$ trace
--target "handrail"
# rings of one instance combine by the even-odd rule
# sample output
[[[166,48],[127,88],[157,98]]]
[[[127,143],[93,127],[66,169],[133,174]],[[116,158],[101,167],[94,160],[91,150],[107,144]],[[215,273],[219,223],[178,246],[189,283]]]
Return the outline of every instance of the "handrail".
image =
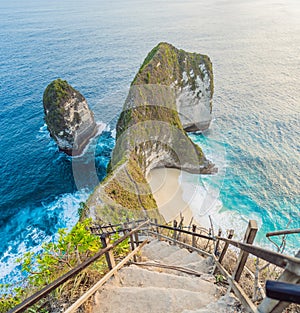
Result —
[[[118,245],[133,234],[137,232],[141,228],[150,223],[147,221],[144,222],[137,227],[131,231],[127,233],[122,237],[117,240],[112,244],[107,246],[106,248],[102,249],[98,252],[92,257],[77,266],[65,274],[43,288],[39,291],[35,293],[31,296],[15,307],[6,313],[15,313],[22,312],[46,296],[55,289],[62,284],[79,273],[80,272],[95,261]]]
[[[139,219],[141,220],[137,220],[133,222],[134,221],[129,221],[125,223],[121,224],[122,223],[117,224],[113,224],[99,225],[95,225],[90,227],[90,229],[101,229],[114,228],[123,226],[125,224],[131,224],[136,223],[134,224],[147,221],[146,219]]]
[[[300,276],[300,259],[268,250],[260,247],[244,243],[239,242],[234,240],[221,237],[215,237],[220,240],[228,243],[242,250],[258,257],[264,260],[280,267],[288,269],[288,270],[296,275]]]
[[[266,234],[266,237],[277,236],[282,235],[293,234],[300,233],[300,228],[295,228],[297,229],[288,229],[279,231],[269,232]]]
[[[300,259],[269,250],[250,244],[244,239],[243,243],[231,239],[231,237],[226,238],[219,236],[213,236],[200,234],[193,231],[189,231],[173,226],[162,225],[146,220],[132,221],[133,226],[138,222],[143,222],[132,230],[128,227],[129,221],[125,228],[118,231],[124,231],[124,236],[119,239],[98,251],[95,255],[77,266],[30,297],[6,313],[17,313],[22,312],[46,296],[55,289],[69,279],[73,277],[88,266],[105,254],[109,259],[108,255],[112,249],[129,237],[133,240],[133,233],[137,237],[137,232],[147,225],[148,227],[148,233],[152,233],[158,236],[182,245],[188,248],[208,256],[212,256],[215,262],[215,266],[226,276],[228,276],[230,285],[242,301],[245,306],[252,312],[258,312],[254,304],[246,295],[238,283],[238,279],[230,275],[221,264],[221,260],[213,253],[209,253],[194,246],[194,238],[198,237],[214,241],[222,241],[226,243],[223,249],[224,255],[229,245],[239,248],[242,254],[247,254],[251,254],[268,262],[285,269],[292,275],[300,276]],[[158,228],[172,230],[176,232],[193,236],[193,242],[192,246],[177,240],[175,235],[173,239],[158,232]],[[267,237],[278,235],[283,235],[293,233],[300,233],[300,229],[293,229],[267,233]],[[103,229],[119,226],[123,224],[118,225],[112,225],[104,226]],[[157,232],[152,232],[149,228],[149,226],[155,226]],[[240,267],[242,272],[244,265],[237,264],[237,268]],[[249,221],[249,226],[251,230],[254,227]],[[107,236],[109,232],[101,234]],[[133,242],[131,242],[132,246],[132,250],[134,250]],[[138,238],[135,243],[138,245]],[[246,233],[249,231],[249,227]]]
[[[178,232],[187,234],[206,239],[215,241],[216,239],[215,237],[204,235],[189,231],[184,230],[179,228],[175,228],[171,226],[164,225],[158,224],[151,222],[150,221],[150,225],[166,229],[172,230],[176,230]]]

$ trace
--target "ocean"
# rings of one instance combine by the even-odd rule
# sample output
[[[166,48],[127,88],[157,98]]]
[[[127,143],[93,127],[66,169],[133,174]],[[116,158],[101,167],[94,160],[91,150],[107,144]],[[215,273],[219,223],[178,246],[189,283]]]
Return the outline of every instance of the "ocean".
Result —
[[[123,105],[131,82],[148,52],[161,41],[166,41],[180,48],[209,55],[213,63],[215,90],[213,105],[213,121],[210,129],[202,134],[190,134],[191,138],[202,147],[206,155],[220,168],[217,175],[204,177],[186,175],[182,178],[185,190],[184,196],[188,198],[190,188],[199,189],[189,201],[196,217],[206,225],[210,214],[216,228],[235,228],[237,238],[241,239],[249,219],[257,220],[259,227],[257,243],[270,246],[264,235],[269,231],[300,227],[300,146],[299,142],[300,126],[300,4],[298,0],[215,0],[211,1],[193,0],[151,0],[106,1],[96,0],[76,1],[14,0],[8,1],[0,0],[0,154],[0,237],[0,283],[13,283],[22,279],[17,258],[27,251],[39,251],[42,242],[55,240],[58,228],[70,228],[77,222],[80,202],[85,201],[97,183],[105,177],[107,164],[114,145],[114,127]],[[66,80],[85,96],[102,130],[99,138],[94,139],[83,156],[73,159],[58,151],[45,126],[42,99],[43,92],[48,84],[58,77]],[[299,236],[291,235],[287,239],[287,251],[294,254],[299,248]],[[77,171],[79,165],[85,171]]]

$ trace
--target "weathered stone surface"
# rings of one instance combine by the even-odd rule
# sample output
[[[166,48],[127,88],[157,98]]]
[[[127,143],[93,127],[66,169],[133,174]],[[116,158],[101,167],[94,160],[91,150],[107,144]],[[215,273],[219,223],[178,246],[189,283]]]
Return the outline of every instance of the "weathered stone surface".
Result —
[[[97,133],[97,126],[95,122],[93,113],[89,108],[86,99],[76,90],[65,81],[60,79],[56,79],[47,86],[43,96],[43,103],[46,123],[51,135],[58,145],[59,149],[69,155],[73,155],[73,156],[81,154],[91,138]]]

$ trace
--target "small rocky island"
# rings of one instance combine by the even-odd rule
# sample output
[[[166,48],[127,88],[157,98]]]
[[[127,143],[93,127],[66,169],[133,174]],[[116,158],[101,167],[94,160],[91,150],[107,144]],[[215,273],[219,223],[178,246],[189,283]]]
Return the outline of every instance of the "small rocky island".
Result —
[[[94,119],[93,113],[89,108],[86,99],[76,90],[64,80],[60,79],[56,79],[49,84],[46,89],[43,96],[43,103],[46,123],[51,135],[56,142],[60,150],[71,156],[75,156],[81,154],[91,138],[97,133],[97,125]]]

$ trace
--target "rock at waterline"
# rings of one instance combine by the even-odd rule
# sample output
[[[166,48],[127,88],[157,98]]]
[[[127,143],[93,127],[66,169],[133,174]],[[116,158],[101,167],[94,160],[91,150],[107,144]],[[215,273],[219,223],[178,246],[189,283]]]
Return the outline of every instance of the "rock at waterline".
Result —
[[[86,100],[80,93],[67,83],[67,81],[60,79],[56,79],[49,84],[46,89],[43,96],[43,103],[46,123],[51,135],[56,142],[60,150],[69,155],[75,156],[81,154],[91,138],[97,133],[97,125],[94,119],[93,112],[90,110]]]

